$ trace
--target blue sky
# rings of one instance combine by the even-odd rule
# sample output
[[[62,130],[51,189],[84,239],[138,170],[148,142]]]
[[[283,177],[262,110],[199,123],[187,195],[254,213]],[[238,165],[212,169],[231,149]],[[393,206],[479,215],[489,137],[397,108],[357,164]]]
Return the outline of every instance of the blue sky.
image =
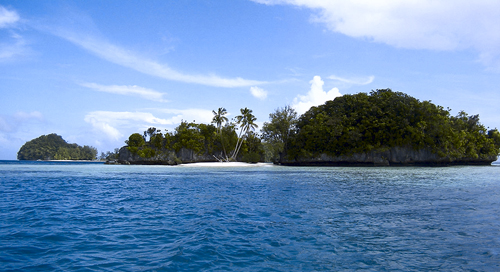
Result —
[[[302,113],[310,107],[342,95],[387,88],[452,109],[452,115],[463,109],[470,114],[479,114],[483,124],[491,128],[500,127],[500,1],[459,1],[285,0],[86,1],[0,1],[0,159],[15,159],[19,149],[25,142],[44,134],[57,133],[69,142],[94,146],[101,152],[121,147],[131,133],[143,131],[149,127],[172,130],[183,120],[210,123],[213,110],[225,106],[231,118],[239,114],[239,108],[251,108],[260,126],[276,108],[291,105]]]

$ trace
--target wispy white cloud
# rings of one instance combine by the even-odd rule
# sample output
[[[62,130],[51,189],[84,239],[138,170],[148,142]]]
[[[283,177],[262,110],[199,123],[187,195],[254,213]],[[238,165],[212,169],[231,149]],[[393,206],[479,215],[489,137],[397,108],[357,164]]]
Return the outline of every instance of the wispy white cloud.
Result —
[[[87,117],[86,116],[85,121],[91,124],[94,129],[95,130],[103,134],[109,139],[106,140],[117,141],[118,141],[124,136],[119,130],[112,126],[108,123],[102,122],[97,119],[93,118],[89,118]]]
[[[324,82],[320,76],[314,76],[314,78],[310,81],[311,85],[310,89],[306,95],[299,95],[293,100],[292,107],[296,110],[298,114],[303,114],[313,106],[317,106],[323,104],[327,101],[332,100],[338,97],[342,96],[338,88],[333,88],[326,93],[323,89]]]
[[[374,76],[370,76],[366,78],[357,77],[351,78],[347,78],[341,77],[334,75],[332,75],[327,78],[344,83],[354,85],[366,85],[372,83],[375,78]]]
[[[452,1],[442,0],[401,1],[397,0],[378,1],[366,0],[349,1],[339,0],[253,0],[259,3],[271,5],[276,4],[287,4],[309,8],[314,12],[313,21],[325,24],[329,30],[358,38],[363,38],[400,48],[442,50],[458,50],[470,48],[477,50],[480,56],[480,60],[486,65],[500,65],[500,32],[497,28],[500,24],[500,1],[482,0],[473,1],[463,0]]]
[[[0,132],[8,133],[15,132],[25,124],[28,123],[39,123],[45,121],[43,114],[38,111],[27,112],[19,111],[12,115],[0,115]]]
[[[124,133],[135,132],[141,132],[149,127],[154,126],[160,128],[166,128],[181,123],[182,120],[192,122],[190,121],[195,121],[199,123],[210,123],[212,118],[212,113],[210,110],[196,109],[184,109],[180,110],[176,109],[149,109],[150,112],[143,111],[129,112],[96,111],[90,112],[84,117],[84,121],[90,124],[96,132],[104,134],[107,138],[103,141],[117,141],[124,137]],[[165,115],[169,117],[165,118],[157,117],[151,112],[155,112],[159,115]]]
[[[12,25],[20,20],[20,16],[18,15],[16,11],[6,9],[5,7],[1,6],[0,7],[0,28],[8,27],[8,26]]]
[[[159,112],[169,115],[174,115],[168,119],[172,124],[180,124],[182,120],[190,122],[194,121],[198,123],[207,123],[205,124],[211,123],[213,116],[212,110],[198,109],[190,108],[192,109],[155,109]]]
[[[95,36],[80,33],[74,30],[70,31],[61,27],[59,28],[53,28],[49,31],[56,35],[65,39],[79,46],[101,58],[113,63],[136,70],[142,73],[170,80],[218,87],[241,87],[264,84],[265,81],[250,80],[239,77],[233,78],[226,78],[213,74],[204,75],[202,74],[190,74],[177,71],[171,68],[166,64],[155,61],[141,56],[137,53],[113,44],[104,39],[100,39]]]
[[[18,121],[22,121],[33,120],[43,121],[44,119],[43,115],[41,112],[37,111],[27,112],[19,111],[14,114],[14,118]]]
[[[26,54],[28,50],[25,40],[21,36],[14,33],[11,35],[12,41],[9,43],[0,43],[0,61],[4,61],[9,60],[16,57],[16,56],[20,56]]]
[[[265,100],[267,97],[267,91],[266,91],[263,89],[255,86],[250,88],[250,91],[253,96],[261,100]]]
[[[24,55],[28,51],[25,39],[20,35],[16,33],[10,28],[14,27],[17,22],[20,21],[20,18],[16,11],[7,9],[1,6],[0,7],[0,29],[6,29],[5,31],[10,32],[10,38],[5,41],[0,43],[0,62],[12,59],[17,56]]]
[[[47,123],[43,114],[37,111],[28,112],[19,111],[13,114],[0,114],[0,159],[15,159],[17,152],[22,145],[28,141],[42,134],[45,130]]]
[[[90,88],[97,91],[130,96],[135,96],[140,97],[144,99],[161,102],[166,102],[168,101],[163,99],[164,93],[134,85],[130,86],[124,85],[102,85],[94,83],[82,83],[79,85]]]
[[[8,120],[8,119],[3,116],[0,115],[0,132],[11,132],[13,128],[13,127]]]
[[[120,131],[120,129],[127,129],[147,126],[150,125],[156,125],[161,124],[166,125],[171,123],[168,120],[156,117],[153,114],[145,112],[122,112],[100,111],[89,112],[84,118],[84,121],[92,125],[94,129],[105,134],[109,138],[112,140],[119,140],[123,135]]]

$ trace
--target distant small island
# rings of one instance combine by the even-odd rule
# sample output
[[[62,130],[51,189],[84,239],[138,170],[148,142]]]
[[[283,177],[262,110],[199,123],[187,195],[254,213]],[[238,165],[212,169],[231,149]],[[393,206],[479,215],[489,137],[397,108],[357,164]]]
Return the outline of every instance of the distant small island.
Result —
[[[43,135],[37,138],[27,142],[21,147],[17,155],[18,160],[95,160],[97,155],[97,149],[90,146],[80,146],[76,144],[72,144],[68,143],[59,135],[52,133],[53,134]]]

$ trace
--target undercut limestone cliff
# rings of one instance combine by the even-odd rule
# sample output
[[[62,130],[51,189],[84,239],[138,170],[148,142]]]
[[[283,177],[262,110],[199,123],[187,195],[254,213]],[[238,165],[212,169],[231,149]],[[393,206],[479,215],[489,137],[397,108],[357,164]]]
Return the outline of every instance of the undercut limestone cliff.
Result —
[[[306,157],[291,159],[284,159],[284,155],[277,164],[292,166],[414,166],[436,166],[459,165],[490,165],[493,161],[497,160],[497,156],[492,156],[480,158],[467,158],[455,159],[447,157],[440,157],[429,150],[425,149],[415,150],[408,147],[395,147],[382,151],[376,151],[340,156],[330,156],[326,154],[322,154],[312,157]]]
[[[152,165],[175,165],[187,163],[204,162],[217,162],[216,158],[212,155],[202,155],[196,154],[193,150],[182,148],[177,152],[170,150],[164,150],[160,152],[149,158],[145,158],[133,153],[125,146],[119,150],[119,159],[115,162],[121,164],[129,164]]]

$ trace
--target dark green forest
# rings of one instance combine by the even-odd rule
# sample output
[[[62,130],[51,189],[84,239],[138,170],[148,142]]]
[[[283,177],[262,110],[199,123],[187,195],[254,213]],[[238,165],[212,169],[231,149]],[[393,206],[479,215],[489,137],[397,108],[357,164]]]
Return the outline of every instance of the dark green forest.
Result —
[[[128,150],[144,159],[164,158],[167,155],[179,152],[182,148],[194,151],[198,155],[203,155],[216,160],[223,161],[235,161],[256,162],[265,160],[263,145],[258,135],[254,132],[257,127],[255,123],[256,119],[251,110],[246,108],[240,110],[241,114],[237,116],[232,121],[228,120],[226,116],[227,112],[225,108],[219,108],[218,111],[213,111],[213,122],[209,124],[182,121],[180,125],[171,132],[167,130],[163,132],[153,126],[142,133],[144,134],[137,133],[131,134],[126,142]]]
[[[242,108],[239,114],[229,121],[225,107],[214,110],[212,122],[207,124],[183,121],[173,131],[163,130],[152,127],[141,133],[133,133],[126,141],[126,150],[144,160],[159,161],[167,159],[179,163],[183,163],[177,156],[181,150],[189,150],[207,160],[255,162],[264,161],[296,160],[298,158],[313,158],[322,154],[333,156],[340,156],[388,150],[394,147],[403,147],[418,150],[428,150],[442,158],[453,160],[487,159],[498,156],[500,152],[500,134],[497,129],[490,129],[481,124],[478,115],[469,115],[462,110],[455,116],[450,115],[451,109],[445,109],[428,101],[421,101],[401,92],[394,92],[389,89],[381,89],[365,93],[341,96],[322,105],[310,109],[300,117],[291,106],[279,108],[269,115],[269,121],[265,122],[260,130],[260,134],[256,133],[256,118],[250,109]],[[18,160],[96,160],[97,150],[92,147],[68,143],[57,134],[49,134],[30,141],[21,147],[18,153]],[[116,160],[120,157],[116,148],[114,153],[101,153],[101,159]]]
[[[472,159],[485,158],[498,155],[500,150],[500,133],[495,129],[489,130],[479,122],[479,115],[469,115],[463,111],[454,116],[449,115],[451,110],[435,105],[429,101],[421,101],[401,92],[394,92],[389,89],[373,90],[370,94],[362,93],[339,97],[320,106],[314,107],[298,118],[292,137],[287,141],[289,147],[286,151],[288,158],[314,156],[322,153],[334,156],[347,155],[372,151],[379,151],[395,147],[410,147],[416,150],[421,149],[428,149],[442,157],[453,159]]]
[[[132,134],[126,142],[129,150],[143,158],[150,158],[162,152],[169,150],[178,152],[182,148],[194,150],[198,154],[212,155],[220,161],[276,161],[284,158],[290,160],[300,157],[312,157],[324,154],[333,156],[348,155],[373,151],[383,151],[395,147],[409,147],[416,150],[423,149],[431,150],[434,154],[454,160],[492,158],[500,153],[500,133],[495,129],[488,129],[480,123],[478,115],[469,115],[463,111],[452,117],[449,110],[428,101],[421,101],[401,92],[394,92],[388,88],[370,92],[343,96],[311,109],[299,117],[291,106],[277,109],[269,115],[269,121],[264,123],[260,135],[254,132],[256,119],[248,108],[241,109],[241,114],[231,121],[225,117],[226,111],[223,107],[213,112],[214,116],[211,124],[200,124],[183,122],[172,132],[163,133],[155,128],[150,128],[142,134]]]
[[[90,146],[81,146],[74,144],[67,143],[62,137],[56,134],[49,134],[47,135],[43,135],[37,138],[27,142],[21,147],[17,155],[18,160],[96,160],[97,149]]]

